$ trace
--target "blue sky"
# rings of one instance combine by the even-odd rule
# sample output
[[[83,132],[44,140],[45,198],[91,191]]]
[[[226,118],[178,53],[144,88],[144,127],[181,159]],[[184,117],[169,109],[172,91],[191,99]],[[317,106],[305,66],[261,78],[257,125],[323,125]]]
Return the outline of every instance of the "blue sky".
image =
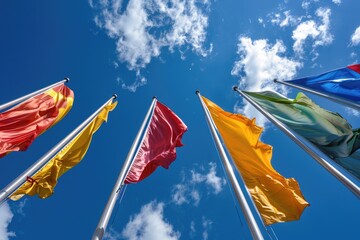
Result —
[[[274,146],[272,163],[275,169],[284,176],[296,178],[305,197],[311,205],[304,212],[299,221],[275,224],[268,231],[274,231],[279,239],[353,239],[359,235],[358,218],[360,211],[359,201],[355,196],[279,130],[269,123],[234,92],[232,86],[251,91],[271,89],[291,97],[296,96],[297,90],[273,84],[273,78],[288,79],[316,74],[359,62],[360,38],[360,21],[356,18],[360,5],[358,1],[333,0],[269,1],[152,0],[102,1],[15,1],[3,1],[0,13],[0,48],[2,93],[0,99],[3,103],[68,77],[72,80],[67,84],[75,93],[74,107],[64,119],[37,139],[26,152],[15,152],[1,159],[0,188],[4,187],[69,133],[114,94],[118,95],[118,106],[109,116],[108,123],[104,124],[94,136],[90,149],[81,163],[61,178],[53,196],[45,200],[34,197],[26,197],[17,202],[8,202],[0,207],[0,239],[90,239],[126,156],[154,95],[172,110],[185,122],[189,129],[183,138],[184,147],[177,149],[178,157],[169,170],[159,169],[143,182],[128,186],[120,204],[116,208],[108,226],[107,239],[252,239],[241,212],[234,199],[210,135],[201,106],[195,94],[196,89],[226,110],[242,113],[266,127],[261,141]],[[320,105],[347,118],[354,128],[359,127],[359,113],[324,99],[308,94]],[[264,235],[269,240],[267,232],[259,223]]]

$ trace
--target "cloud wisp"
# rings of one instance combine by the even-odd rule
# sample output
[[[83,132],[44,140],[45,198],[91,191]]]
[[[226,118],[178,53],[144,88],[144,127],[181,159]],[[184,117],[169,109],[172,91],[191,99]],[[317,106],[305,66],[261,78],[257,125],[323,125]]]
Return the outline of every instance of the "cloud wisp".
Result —
[[[316,22],[316,21],[312,19],[301,23],[295,28],[292,34],[292,39],[294,40],[293,49],[296,54],[300,57],[304,55],[305,43],[312,40],[312,48],[311,52],[317,57],[316,48],[320,46],[325,46],[331,44],[333,41],[333,36],[330,32],[330,22],[331,10],[328,8],[320,8],[316,10],[316,16],[320,17],[320,22]]]
[[[212,162],[208,164],[210,169],[208,173],[201,173],[194,170],[190,172],[191,177],[184,177],[181,183],[177,184],[173,187],[172,196],[172,200],[176,205],[191,204],[195,206],[198,206],[201,199],[201,195],[200,186],[204,184],[208,187],[208,194],[218,194],[222,191],[224,186],[226,182],[225,179],[220,177],[216,175],[216,164]]]
[[[331,9],[326,7],[320,7],[316,9],[313,15],[309,14],[311,3],[316,1],[302,1],[302,7],[306,12],[297,16],[292,14],[290,10],[286,9],[286,6],[280,5],[277,12],[274,12],[267,15],[268,21],[273,25],[278,26],[281,28],[288,28],[292,29],[291,37],[294,42],[293,45],[293,50],[297,58],[302,58],[309,53],[312,55],[312,61],[314,61],[318,56],[317,48],[321,46],[328,46],[334,41],[334,37],[331,33],[331,29],[330,25],[331,21]]]
[[[208,234],[209,229],[211,229],[213,222],[211,220],[204,217],[202,217],[202,224],[203,228],[202,237],[203,240],[207,240],[209,237],[209,232]]]
[[[208,24],[207,10],[210,4],[208,0],[131,0],[127,2],[120,0],[114,0],[112,1],[100,1],[97,5],[92,1],[89,2],[90,6],[100,11],[95,18],[96,25],[106,31],[109,37],[116,41],[116,50],[119,61],[126,64],[128,69],[136,72],[136,81],[130,85],[122,84],[122,87],[131,91],[135,92],[138,87],[146,84],[146,79],[141,73],[142,69],[146,68],[153,58],[159,57],[163,48],[166,48],[173,52],[175,49],[179,49],[182,53],[191,50],[202,57],[206,57],[211,51],[211,44],[208,48],[204,47],[206,38],[206,31]]]
[[[171,224],[164,219],[164,203],[160,202],[158,203],[154,201],[147,204],[142,207],[139,213],[132,217],[123,230],[121,234],[123,238],[130,240],[156,240],[161,239],[172,240],[176,240],[180,239],[181,233],[176,231]]]

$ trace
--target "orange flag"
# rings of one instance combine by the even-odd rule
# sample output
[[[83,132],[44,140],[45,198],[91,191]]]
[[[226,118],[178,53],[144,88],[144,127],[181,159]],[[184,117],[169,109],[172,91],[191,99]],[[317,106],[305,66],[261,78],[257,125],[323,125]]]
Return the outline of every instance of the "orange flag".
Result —
[[[13,151],[25,151],[35,139],[38,136],[54,125],[66,115],[73,105],[74,95],[72,90],[63,84],[61,84],[35,96],[27,100],[0,114],[0,157],[2,157]]]
[[[227,112],[206,98],[202,97],[223,140],[232,158],[246,185],[265,224],[269,225],[274,223],[295,220],[299,219],[304,209],[309,205],[303,196],[296,180],[292,178],[286,179],[275,170],[271,165],[272,151],[272,146],[265,144],[259,140],[263,128],[256,125],[254,120],[251,120],[242,115]]]

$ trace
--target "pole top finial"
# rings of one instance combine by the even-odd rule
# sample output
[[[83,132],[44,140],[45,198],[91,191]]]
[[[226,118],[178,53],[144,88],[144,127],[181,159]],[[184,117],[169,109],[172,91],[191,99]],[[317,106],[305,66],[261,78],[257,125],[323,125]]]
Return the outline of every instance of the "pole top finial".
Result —
[[[276,83],[278,82],[278,79],[274,78],[276,79],[272,80]]]
[[[197,95],[201,92],[198,90],[195,91],[196,95]]]
[[[63,79],[67,81],[65,82],[69,82],[70,80],[70,78],[66,77]]]
[[[117,94],[114,94],[112,95],[115,100],[117,98]]]
[[[233,90],[236,91],[238,90],[238,87],[237,86],[233,86]]]
[[[153,99],[157,99],[157,97],[155,96],[153,96]]]

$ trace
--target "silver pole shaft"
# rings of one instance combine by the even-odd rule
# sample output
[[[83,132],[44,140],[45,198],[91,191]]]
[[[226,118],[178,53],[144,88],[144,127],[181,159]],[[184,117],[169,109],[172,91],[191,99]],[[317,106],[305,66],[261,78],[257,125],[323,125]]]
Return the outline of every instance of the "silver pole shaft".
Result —
[[[129,151],[125,161],[119,174],[116,182],[109,197],[108,201],[103,211],[95,231],[92,237],[92,240],[101,240],[103,237],[114,208],[116,203],[116,201],[122,187],[129,168],[134,158],[134,154],[138,147],[140,139],[143,133],[147,123],[150,116],[153,112],[157,99],[154,97],[152,102],[141,126],[139,130]]]
[[[69,80],[69,78],[65,78],[65,79],[56,83],[43,88],[34,92],[28,94],[22,97],[16,99],[7,103],[0,105],[0,111],[10,107],[23,101],[38,94],[47,90],[51,88],[59,85],[65,82],[68,82]]]
[[[216,146],[227,174],[228,176],[237,199],[244,214],[246,220],[250,229],[253,239],[260,240],[264,239],[251,211],[237,180],[232,167],[228,159],[223,146],[222,146],[221,142],[217,133],[211,116],[208,111],[206,106],[202,99],[199,91],[195,92],[198,96],[202,106],[205,113],[206,119],[210,127],[211,133],[215,141]]]
[[[26,181],[26,177],[31,176],[35,173],[44,165],[50,160],[52,156],[56,153],[63,147],[79,132],[98,115],[101,110],[113,100],[117,96],[113,96],[102,106],[82,123],[74,130],[67,136],[55,146],[44,155],[36,162],[9,184],[5,188],[0,191],[0,205],[4,201],[18,188]]]
[[[337,97],[323,93],[315,91],[311,89],[296,85],[296,84],[291,83],[274,79],[274,82],[282,84],[288,86],[296,88],[301,90],[306,91],[319,96],[326,98],[330,100],[355,109],[359,110],[360,108],[360,104],[355,103],[348,100],[342,99],[344,98]]]
[[[360,188],[354,183],[323,158],[318,155],[308,146],[299,139],[292,131],[287,128],[285,124],[284,124],[278,120],[273,116],[262,108],[262,107],[236,87],[233,89],[240,94],[244,98],[249,102],[260,112],[265,116],[276,126],[280,129],[306,152],[312,157],[322,166],[342,183],[353,193],[360,199]]]

